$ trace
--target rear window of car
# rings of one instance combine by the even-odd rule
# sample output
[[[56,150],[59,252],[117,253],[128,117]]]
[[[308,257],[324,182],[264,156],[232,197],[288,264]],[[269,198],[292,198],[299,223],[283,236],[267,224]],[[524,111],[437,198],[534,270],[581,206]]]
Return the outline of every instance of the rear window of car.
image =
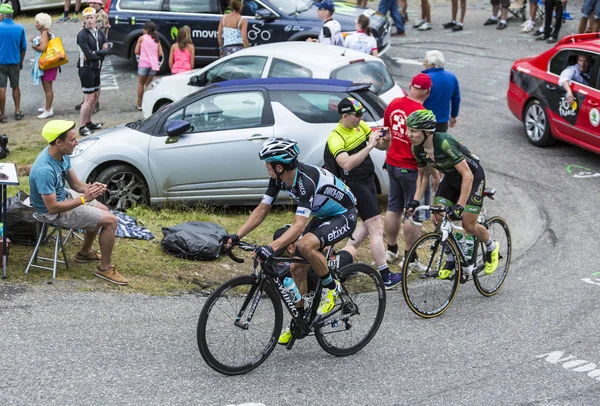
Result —
[[[269,72],[268,77],[283,78],[296,78],[301,77],[312,78],[312,71],[306,68],[291,62],[285,61],[277,58],[273,58]]]
[[[161,11],[161,5],[164,0],[121,0],[119,3],[119,8],[124,9],[136,10],[149,11]]]
[[[394,81],[383,63],[376,61],[370,61],[366,62],[361,62],[351,63],[337,69],[332,72],[330,77],[334,79],[349,80],[355,83],[370,83],[371,85],[370,89],[378,95],[386,92],[394,86]]]
[[[349,95],[343,92],[323,92],[281,91],[270,91],[271,101],[280,103],[302,120],[309,123],[329,123],[333,124],[337,123],[340,119],[337,106],[342,99]],[[376,121],[368,111],[363,115],[363,120],[369,122]]]

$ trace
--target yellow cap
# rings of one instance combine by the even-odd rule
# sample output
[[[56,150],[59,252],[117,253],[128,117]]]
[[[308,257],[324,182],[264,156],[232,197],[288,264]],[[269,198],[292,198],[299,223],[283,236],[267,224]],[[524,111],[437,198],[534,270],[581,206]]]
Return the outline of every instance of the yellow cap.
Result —
[[[91,7],[88,7],[83,10],[82,14],[84,17],[90,15],[94,15],[96,14],[96,10],[95,9]]]
[[[62,134],[66,132],[75,127],[75,122],[67,120],[51,120],[45,124],[42,130],[42,135],[45,140],[49,143],[54,141]]]

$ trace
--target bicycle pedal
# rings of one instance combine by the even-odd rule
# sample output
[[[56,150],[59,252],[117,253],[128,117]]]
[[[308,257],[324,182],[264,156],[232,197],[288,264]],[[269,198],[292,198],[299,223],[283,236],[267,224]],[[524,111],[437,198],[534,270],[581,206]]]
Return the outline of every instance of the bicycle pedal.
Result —
[[[291,350],[295,342],[296,338],[292,336],[292,337],[289,342],[288,342],[286,346],[286,350]]]

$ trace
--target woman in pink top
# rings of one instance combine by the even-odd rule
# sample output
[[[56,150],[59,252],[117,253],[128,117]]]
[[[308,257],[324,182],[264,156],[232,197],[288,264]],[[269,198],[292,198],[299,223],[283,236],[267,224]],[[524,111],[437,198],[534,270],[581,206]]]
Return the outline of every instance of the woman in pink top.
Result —
[[[143,94],[154,76],[158,73],[160,66],[159,58],[163,56],[162,47],[156,31],[156,26],[154,22],[149,21],[144,24],[143,34],[138,40],[135,47],[135,54],[139,55],[138,66],[137,105],[138,110],[142,110],[142,104]]]
[[[173,44],[170,50],[169,63],[170,69],[173,74],[191,70],[194,66],[195,50],[191,38],[191,31],[189,26],[184,26],[178,31],[177,38],[177,42]]]

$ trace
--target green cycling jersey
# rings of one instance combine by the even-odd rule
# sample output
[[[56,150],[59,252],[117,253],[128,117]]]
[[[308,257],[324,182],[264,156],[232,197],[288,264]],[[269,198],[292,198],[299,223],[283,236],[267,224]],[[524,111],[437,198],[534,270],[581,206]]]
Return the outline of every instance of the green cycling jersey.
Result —
[[[434,149],[434,160],[429,156],[422,145],[412,145],[412,151],[417,161],[418,167],[422,167],[429,165],[443,173],[459,173],[454,167],[463,160],[466,160],[472,172],[475,172],[480,166],[478,157],[470,152],[468,148],[449,134],[441,133],[432,133]]]

